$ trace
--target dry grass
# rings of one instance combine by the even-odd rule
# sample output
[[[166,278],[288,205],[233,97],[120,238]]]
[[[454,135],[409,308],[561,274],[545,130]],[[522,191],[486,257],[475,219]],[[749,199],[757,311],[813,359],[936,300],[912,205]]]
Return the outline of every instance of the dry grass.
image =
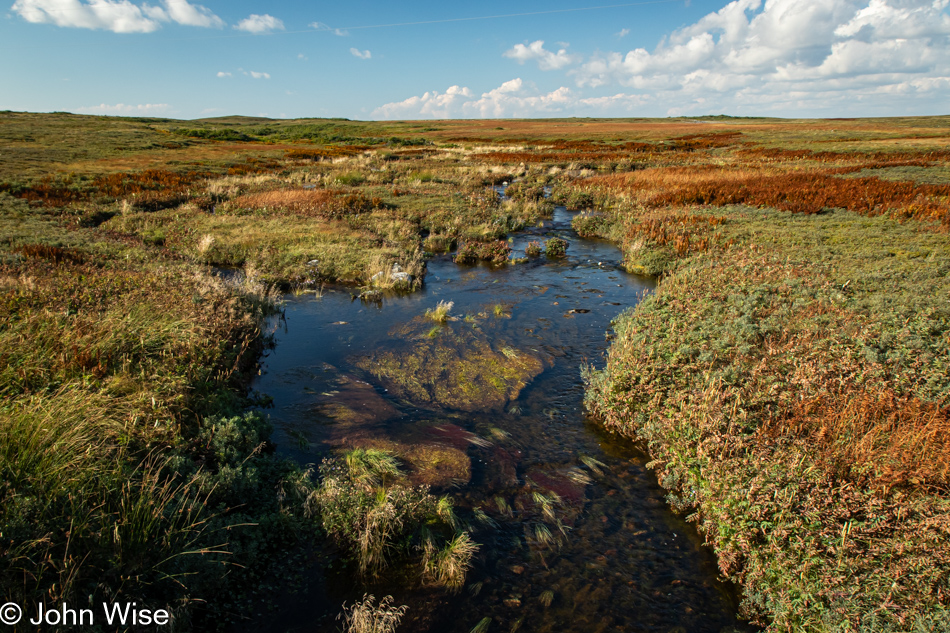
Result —
[[[250,209],[303,216],[317,216],[329,219],[338,219],[346,215],[370,211],[381,208],[383,203],[380,197],[367,197],[362,194],[341,190],[315,189],[311,190],[301,189],[283,189],[242,195],[229,203],[228,209]]]
[[[900,396],[888,389],[874,391],[860,390],[824,394],[797,402],[788,416],[770,423],[763,429],[766,434],[806,437],[820,456],[819,462],[831,475],[857,481],[866,481],[873,485],[925,485],[943,488],[950,482],[950,409],[906,395]]]
[[[818,213],[831,208],[842,208],[868,215],[887,214],[950,225],[950,186],[889,181],[872,177],[854,178],[839,178],[832,174],[815,172],[794,172],[743,168],[737,169],[708,166],[704,168],[659,168],[628,174],[597,177],[588,180],[585,184],[602,186],[610,190],[623,193],[650,207],[701,205],[721,206],[739,204],[770,207],[798,213]]]
[[[393,596],[386,596],[376,603],[374,595],[364,595],[362,602],[355,603],[348,609],[344,603],[344,611],[337,619],[343,619],[345,633],[394,633],[408,608],[407,606],[393,607]]]

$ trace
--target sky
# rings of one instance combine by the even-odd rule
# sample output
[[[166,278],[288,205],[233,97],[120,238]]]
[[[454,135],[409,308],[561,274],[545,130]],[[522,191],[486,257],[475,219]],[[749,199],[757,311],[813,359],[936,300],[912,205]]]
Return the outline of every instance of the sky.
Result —
[[[461,4],[430,1],[383,2],[356,0],[347,3],[238,0],[14,0],[0,20],[0,110],[167,117],[187,119],[238,114],[279,118],[338,117],[366,120],[394,119],[694,116],[709,115],[808,117],[950,115],[950,0],[661,0],[621,3],[602,0],[487,1]]]

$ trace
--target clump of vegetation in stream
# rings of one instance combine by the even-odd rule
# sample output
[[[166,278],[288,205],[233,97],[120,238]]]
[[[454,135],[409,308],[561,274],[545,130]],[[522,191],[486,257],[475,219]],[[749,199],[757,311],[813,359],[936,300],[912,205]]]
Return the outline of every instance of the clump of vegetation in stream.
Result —
[[[568,246],[568,242],[562,238],[554,237],[549,239],[545,243],[545,255],[550,258],[561,258],[565,257]]]
[[[455,303],[451,301],[440,301],[436,307],[437,308],[427,309],[424,317],[435,322],[435,323],[442,324],[446,323],[450,317],[450,313]]]
[[[507,241],[503,240],[496,240],[488,242],[484,242],[469,240],[462,242],[459,246],[455,256],[454,261],[459,264],[474,264],[480,261],[486,261],[498,265],[507,263],[511,248]]]
[[[477,549],[467,532],[459,530],[460,525],[448,497],[437,497],[431,494],[426,486],[410,486],[394,457],[383,450],[358,448],[346,452],[342,458],[326,459],[320,468],[321,485],[308,499],[308,507],[318,516],[325,531],[356,560],[361,576],[377,577],[394,564],[421,558],[422,576],[427,582],[455,590],[462,585],[472,557]]]
[[[363,595],[363,600],[348,607],[344,604],[344,611],[337,619],[342,619],[345,633],[394,633],[406,612],[407,606],[393,607],[393,596],[386,596],[377,603],[374,595]]]

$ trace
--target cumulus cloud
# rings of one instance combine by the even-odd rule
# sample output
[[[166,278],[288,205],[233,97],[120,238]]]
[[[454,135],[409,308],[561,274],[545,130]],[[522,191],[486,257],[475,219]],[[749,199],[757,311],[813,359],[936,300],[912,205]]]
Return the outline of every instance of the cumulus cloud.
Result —
[[[557,70],[569,65],[575,61],[574,57],[568,54],[566,48],[559,49],[557,53],[552,52],[543,48],[544,40],[538,40],[528,45],[518,44],[504,53],[504,57],[513,58],[523,65],[526,61],[537,60],[540,70]]]
[[[265,72],[249,71],[243,71],[243,75],[249,76],[255,79],[270,79],[271,75]]]
[[[630,32],[631,31],[627,28],[622,28],[619,32],[615,33],[615,36],[621,39],[627,36]]]
[[[170,105],[162,103],[158,104],[149,104],[129,105],[121,103],[110,105],[104,103],[100,105],[80,108],[75,111],[78,113],[108,115],[145,115],[147,116],[166,113],[171,109]]]
[[[262,34],[285,29],[284,25],[281,20],[268,14],[260,15],[256,14],[252,14],[234,26],[235,29],[244,31],[255,34]]]
[[[380,119],[455,118],[499,118],[545,116],[558,116],[566,113],[585,112],[595,115],[620,108],[628,109],[649,102],[650,98],[637,95],[619,94],[602,97],[583,97],[565,86],[549,92],[543,92],[525,84],[521,78],[514,78],[489,91],[477,94],[468,88],[457,85],[452,86],[444,92],[432,91],[400,101],[386,104],[373,111],[373,116]]]
[[[224,26],[224,21],[204,6],[191,4],[185,0],[162,0],[161,6],[141,5],[134,4],[128,0],[91,0],[87,3],[79,0],[16,0],[11,9],[28,22],[52,24],[63,27],[82,28],[112,31],[118,33],[148,33],[159,29],[163,23],[171,22],[191,26],[220,28]]]
[[[352,55],[358,58],[363,59],[371,59],[371,52],[368,50],[361,51],[356,48],[350,48],[349,50]]]
[[[217,16],[204,6],[191,4],[185,0],[163,0],[164,10],[170,20],[180,24],[192,26],[205,27],[222,28],[225,24],[223,20]]]
[[[825,105],[839,107],[863,99],[868,102],[879,96],[931,92],[947,89],[945,79],[950,77],[950,0],[735,0],[716,12],[670,34],[651,52],[641,47],[624,53],[597,54],[570,72],[579,87],[595,88],[614,84],[704,108],[741,106],[803,108]],[[683,112],[683,104],[669,111]]]
[[[219,71],[216,76],[219,78],[224,78],[231,77],[232,73],[231,72]]]

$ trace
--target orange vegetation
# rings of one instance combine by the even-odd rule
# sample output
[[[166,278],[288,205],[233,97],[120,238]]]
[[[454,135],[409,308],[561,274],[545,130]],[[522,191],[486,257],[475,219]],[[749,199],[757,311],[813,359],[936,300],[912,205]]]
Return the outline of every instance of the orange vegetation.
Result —
[[[950,226],[950,186],[888,181],[872,177],[842,178],[819,172],[785,172],[773,173],[760,169],[741,169],[707,166],[684,168],[659,168],[624,174],[593,177],[585,182],[630,195],[643,204],[654,207],[685,205],[716,205],[744,204],[755,206],[768,206],[792,212],[817,213],[829,208],[842,208],[868,215],[890,213],[900,217],[940,222]]]
[[[360,193],[353,193],[342,190],[320,189],[306,190],[294,189],[292,190],[278,190],[247,194],[237,198],[230,203],[230,207],[281,212],[301,216],[315,216],[327,218],[339,218],[352,213],[366,212],[385,206],[380,197],[367,197]]]

